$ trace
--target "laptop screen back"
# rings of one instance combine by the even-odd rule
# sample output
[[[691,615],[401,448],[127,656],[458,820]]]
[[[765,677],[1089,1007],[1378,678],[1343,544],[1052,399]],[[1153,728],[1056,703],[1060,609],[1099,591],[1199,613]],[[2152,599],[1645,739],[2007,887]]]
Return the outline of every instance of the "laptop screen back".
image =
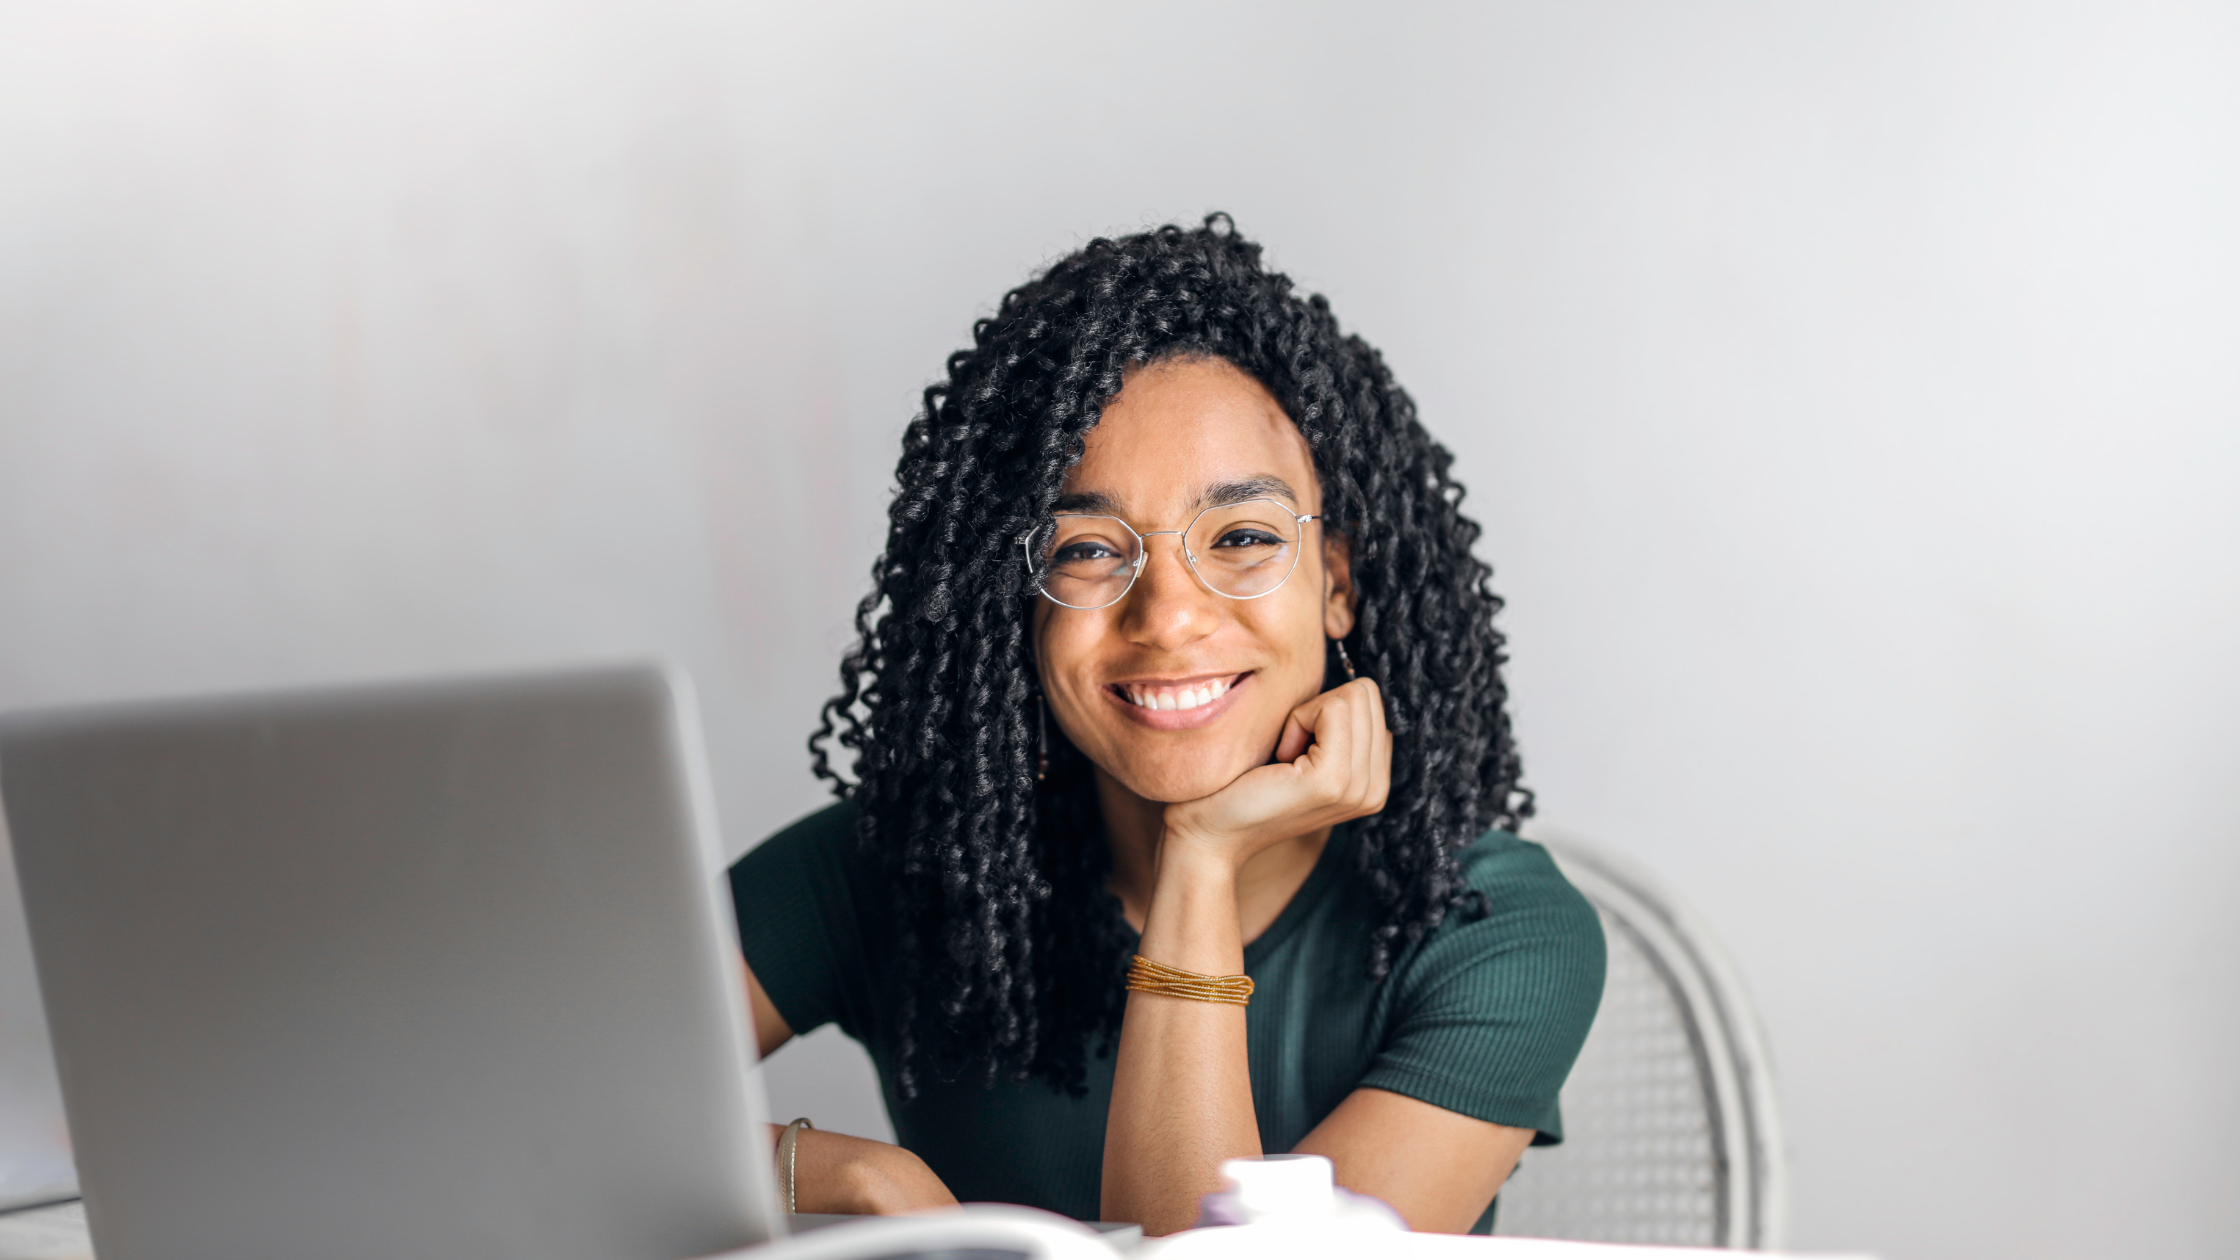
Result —
[[[12,716],[0,721],[0,775],[95,1247],[104,1260],[437,1256],[675,1260],[756,1242],[778,1231],[738,970],[689,691],[651,668]]]
[[[4,817],[0,817],[0,1211],[75,1196],[77,1189],[62,1104],[37,985]]]

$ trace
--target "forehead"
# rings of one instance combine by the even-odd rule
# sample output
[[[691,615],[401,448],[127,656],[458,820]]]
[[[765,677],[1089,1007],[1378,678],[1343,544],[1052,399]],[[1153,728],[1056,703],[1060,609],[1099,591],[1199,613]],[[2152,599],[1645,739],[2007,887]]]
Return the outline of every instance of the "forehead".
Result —
[[[1268,496],[1291,501],[1299,511],[1314,511],[1319,492],[1308,444],[1274,397],[1254,378],[1221,359],[1194,359],[1161,363],[1134,371],[1086,438],[1083,459],[1068,472],[1063,491],[1076,510],[1094,510],[1091,501],[1152,526],[1171,524],[1166,518],[1194,507],[1210,490],[1258,481],[1271,481],[1289,490],[1271,488]]]

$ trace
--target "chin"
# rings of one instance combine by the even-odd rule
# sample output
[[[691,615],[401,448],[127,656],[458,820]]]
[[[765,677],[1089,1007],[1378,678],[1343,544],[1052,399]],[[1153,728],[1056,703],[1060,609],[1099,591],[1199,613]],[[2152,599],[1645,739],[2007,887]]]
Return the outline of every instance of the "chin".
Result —
[[[1115,776],[1131,791],[1146,800],[1167,804],[1199,799],[1219,791],[1264,759],[1244,758],[1223,758],[1234,765],[1225,768],[1220,761],[1210,765],[1202,759],[1186,764],[1128,767]]]

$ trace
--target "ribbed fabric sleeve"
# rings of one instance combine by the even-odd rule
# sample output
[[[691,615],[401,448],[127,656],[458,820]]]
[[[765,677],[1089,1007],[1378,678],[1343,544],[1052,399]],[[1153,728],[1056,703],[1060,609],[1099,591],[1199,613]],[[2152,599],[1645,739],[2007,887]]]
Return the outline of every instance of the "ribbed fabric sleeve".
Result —
[[[857,902],[861,880],[848,858],[853,841],[852,814],[846,805],[834,805],[800,820],[763,841],[731,866],[729,876],[743,954],[755,977],[796,1036],[836,1021],[852,1036],[864,1041],[867,1032],[859,1015],[870,1002]]]
[[[1597,1012],[1604,979],[1605,943],[1595,911],[1561,875],[1543,848],[1502,833],[1489,833],[1464,855],[1464,873],[1470,884],[1488,895],[1491,911],[1479,920],[1451,922],[1429,938],[1393,976],[1392,1017],[1382,1045],[1361,1084],[1406,1095],[1452,1111],[1504,1125],[1537,1130],[1535,1145],[1562,1139],[1557,1097]]]

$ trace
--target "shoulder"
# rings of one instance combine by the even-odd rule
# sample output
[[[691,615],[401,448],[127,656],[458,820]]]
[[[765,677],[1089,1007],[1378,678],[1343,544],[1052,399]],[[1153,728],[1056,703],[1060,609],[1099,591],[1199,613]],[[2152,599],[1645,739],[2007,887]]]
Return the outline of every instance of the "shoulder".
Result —
[[[1484,897],[1483,913],[1457,908],[1397,960],[1392,975],[1393,1022],[1375,1067],[1362,1082],[1494,1123],[1538,1130],[1537,1142],[1561,1141],[1558,1095],[1594,1020],[1604,983],[1605,951],[1599,916],[1543,847],[1503,831],[1489,831],[1457,855],[1466,884]]]
[[[1520,989],[1556,1006],[1585,1005],[1590,1014],[1600,997],[1605,963],[1605,944],[1599,915],[1542,846],[1505,831],[1491,829],[1457,854],[1464,883],[1485,898],[1483,915],[1463,907],[1451,912],[1403,963],[1409,987],[1435,986],[1457,980]]]
[[[750,911],[787,920],[812,910],[828,919],[851,918],[868,876],[855,836],[855,808],[843,800],[807,815],[767,837],[731,865],[728,879],[745,928]]]
[[[857,852],[854,806],[843,799],[807,815],[768,836],[745,853],[732,866],[733,877],[778,878],[782,870],[844,880],[853,874]]]
[[[791,823],[772,834],[748,851],[741,861],[767,851],[775,853],[797,853],[807,851],[826,851],[843,856],[853,851],[856,812],[852,802],[838,800]]]
[[[800,1034],[833,1020],[859,1036],[868,1017],[860,995],[868,980],[873,949],[863,938],[881,919],[861,906],[867,890],[864,865],[857,857],[853,808],[842,801],[811,814],[769,836],[730,867],[729,877],[740,946],[749,966],[791,1029]]]
[[[1564,875],[1545,847],[1501,829],[1486,831],[1456,856],[1466,885],[1486,896],[1490,913],[1531,913],[1593,927],[1593,936],[1600,939],[1599,922],[1592,906]]]

